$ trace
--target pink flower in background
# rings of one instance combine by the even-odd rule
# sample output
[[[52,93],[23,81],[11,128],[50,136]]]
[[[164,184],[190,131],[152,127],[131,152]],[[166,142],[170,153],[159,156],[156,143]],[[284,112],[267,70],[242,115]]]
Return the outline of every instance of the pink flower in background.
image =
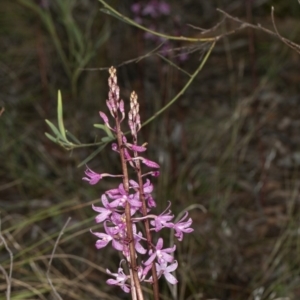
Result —
[[[153,0],[152,0],[143,8],[142,13],[144,15],[149,15],[154,18],[158,17],[161,15],[169,15],[170,13],[170,5],[163,1]]]
[[[141,10],[142,6],[141,7],[141,3],[137,2],[138,3],[134,3],[131,7],[131,11],[136,14],[139,14]]]
[[[171,7],[169,3],[165,1],[155,0],[148,1],[139,1],[135,3],[131,6],[131,10],[134,15],[134,19],[137,23],[142,25],[152,31],[162,33],[167,32],[167,35],[179,36],[183,35],[180,29],[180,15],[171,15]],[[177,61],[183,62],[187,60],[189,55],[187,51],[182,48],[178,47],[178,43],[175,43],[167,39],[152,33],[146,30],[143,35],[145,39],[150,41],[160,46],[159,53],[164,56],[173,56]],[[159,18],[166,18],[164,17],[169,16],[168,21],[164,19],[159,23]],[[168,25],[172,25],[171,29],[164,28]]]
[[[156,18],[160,16],[161,15],[169,15],[170,13],[170,6],[167,2],[163,1],[156,0],[152,0],[145,4],[143,4],[140,2],[134,3],[131,7],[131,11],[136,15],[149,15],[154,18]]]

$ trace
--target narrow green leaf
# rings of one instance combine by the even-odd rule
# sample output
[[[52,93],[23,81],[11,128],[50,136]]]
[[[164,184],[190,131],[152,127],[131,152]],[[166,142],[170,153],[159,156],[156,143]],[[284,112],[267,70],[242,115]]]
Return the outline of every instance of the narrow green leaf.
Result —
[[[66,135],[72,140],[79,145],[82,143],[72,134],[67,130],[66,131]]]
[[[46,132],[45,133],[46,137],[52,141],[53,142],[57,144],[58,144],[58,139],[54,137]]]
[[[107,144],[108,143],[105,143],[103,144],[96,150],[92,153],[76,167],[82,167],[80,166],[84,165],[91,160],[99,153],[104,149]]]
[[[111,131],[107,126],[106,128],[106,132],[110,138],[115,139],[115,137]]]
[[[101,124],[94,124],[93,126],[95,127],[103,130],[106,131],[105,129],[105,125]]]
[[[110,142],[115,139],[111,138],[112,137],[104,137],[100,139],[102,140],[100,141],[102,141],[106,143]]]
[[[59,129],[61,133],[61,135],[65,138],[63,139],[67,140],[63,121],[63,113],[62,98],[60,90],[58,92],[58,98],[57,111],[58,123]]]
[[[114,17],[128,24],[132,25],[132,23],[131,23],[125,19],[126,18],[121,17],[112,11],[108,9],[104,8],[101,8],[100,11],[102,11],[104,13]]]
[[[68,141],[67,142],[61,141],[59,141],[59,145],[61,146],[68,151],[72,150],[74,148],[74,144]]]
[[[45,121],[52,131],[57,138],[64,140],[63,136],[61,134],[54,124],[48,120],[46,119]]]
[[[104,130],[110,138],[114,139],[115,137],[111,131],[106,125],[102,124],[96,124],[92,125],[96,128],[98,128]]]

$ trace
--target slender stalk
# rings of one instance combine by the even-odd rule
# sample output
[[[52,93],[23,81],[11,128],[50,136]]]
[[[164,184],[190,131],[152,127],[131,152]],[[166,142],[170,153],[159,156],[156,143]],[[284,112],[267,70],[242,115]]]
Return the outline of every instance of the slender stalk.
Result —
[[[204,66],[214,47],[217,41],[218,40],[214,40],[211,44],[206,54],[194,73],[190,76],[190,78],[183,88],[176,94],[176,96],[163,107],[158,111],[151,117],[142,124],[142,128],[143,127],[154,120],[157,117],[161,114],[167,109],[174,103],[175,103],[178,98],[184,94],[187,89],[191,84],[195,78],[202,69]]]
[[[146,199],[146,196],[144,192],[144,187],[142,177],[141,165],[139,159],[134,159],[135,164],[134,168],[137,174],[138,182],[138,189],[139,199],[142,205],[141,210],[143,217],[143,222],[146,234],[147,247],[150,254],[150,250],[155,250],[155,247],[153,246],[151,233],[150,228],[149,220],[147,217],[148,215]],[[139,107],[138,98],[137,94],[133,91],[130,97],[130,110],[128,114],[128,123],[131,133],[133,141],[133,145],[138,146],[137,140],[138,132],[141,127],[139,111]],[[152,288],[153,290],[154,300],[159,300],[159,293],[157,273],[155,262],[152,262],[151,268],[152,272],[152,277],[153,283]],[[135,158],[139,157],[138,151],[134,150],[133,153]]]
[[[134,244],[134,239],[132,225],[130,210],[130,204],[127,202],[125,206],[126,225],[128,238],[129,242],[130,262],[129,267],[131,269],[133,280],[131,283],[132,287],[132,293],[136,292],[137,300],[144,300],[139,279],[138,276],[137,269],[136,256],[136,252]],[[117,138],[120,154],[122,168],[123,176],[124,174],[123,181],[124,188],[127,194],[129,193],[129,186],[128,171],[127,166],[124,155],[124,148],[122,138],[122,134],[120,126],[120,122],[118,116],[115,119],[116,124],[116,128]]]
[[[148,212],[147,213],[147,208],[144,191],[143,184],[141,168],[139,160],[136,160],[135,163],[138,181],[139,187],[140,199],[142,203],[142,211],[143,217],[147,216]],[[151,269],[152,273],[153,283],[152,289],[153,289],[154,300],[159,300],[159,290],[157,274],[155,263],[153,263]],[[149,249],[153,248],[152,241],[152,237],[150,229],[149,219],[145,218],[143,222],[144,222],[144,224],[146,235],[148,251]],[[133,141],[136,146],[137,144],[137,137],[133,135]],[[135,150],[134,154],[134,158],[138,156],[138,154]]]

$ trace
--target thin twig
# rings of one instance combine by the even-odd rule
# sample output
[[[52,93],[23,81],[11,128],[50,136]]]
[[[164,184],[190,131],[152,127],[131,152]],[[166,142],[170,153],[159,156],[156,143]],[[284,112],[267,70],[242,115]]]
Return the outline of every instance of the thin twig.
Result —
[[[137,63],[142,60],[148,57],[155,55],[160,48],[161,48],[164,43],[162,43],[156,47],[152,50],[145,54],[132,59],[130,59],[121,63],[116,65],[117,67],[118,68],[125,65],[132,63]],[[108,67],[88,68],[82,68],[79,70],[86,71],[107,71],[110,67],[110,66]]]
[[[65,224],[60,232],[60,233],[55,243],[51,256],[48,267],[46,274],[47,280],[51,288],[55,295],[59,300],[63,300],[56,290],[51,280],[50,275],[50,270],[56,249],[58,245],[59,241],[63,234],[65,229],[70,221],[72,219],[69,217]]]
[[[112,7],[112,6],[108,5],[105,0],[99,0],[104,6],[105,8],[100,10],[119,19],[126,23],[127,23],[146,32],[148,32],[156,36],[169,40],[183,41],[192,42],[214,42],[215,38],[214,37],[204,38],[194,38],[182,36],[174,36],[165,34],[158,32],[155,31],[145,27],[131,19],[123,15]]]
[[[201,31],[200,35],[201,34],[205,34],[213,32],[217,30],[220,26],[221,25],[223,24],[226,19],[226,17],[222,17],[224,18],[218,23],[212,27],[208,29],[201,28],[193,25],[192,24],[188,24],[186,25],[194,29]]]
[[[224,35],[219,37],[220,38],[226,35],[228,35],[240,30],[241,30],[247,27],[253,28],[253,29],[262,31],[272,36],[278,37],[279,39],[289,47],[294,50],[298,53],[300,53],[300,45],[297,44],[281,36],[278,31],[275,24],[274,11],[274,7],[272,7],[271,18],[272,16],[272,21],[275,32],[264,27],[263,27],[259,24],[256,25],[248,23],[236,17],[234,17],[224,11],[220,9],[217,9],[220,13],[224,15],[229,19],[241,24],[241,26],[233,31],[229,32]]]
[[[216,43],[216,39],[211,45],[203,60],[202,60],[200,64],[196,70],[191,76],[187,83],[186,84],[176,96],[162,108],[158,111],[151,117],[142,124],[142,128],[143,127],[154,120],[157,116],[161,114],[169,107],[182,95],[183,95],[186,90],[193,81],[198,74],[202,69],[204,66],[214,47]]]
[[[190,74],[186,71],[181,68],[170,60],[165,57],[164,56],[160,54],[155,54],[163,60],[167,62],[167,63],[180,71],[190,77],[191,77],[191,74]]]
[[[158,51],[164,43],[163,43],[158,46],[149,52],[143,55],[139,56],[135,58],[124,61],[121,63],[116,65],[117,67],[118,68],[122,66],[127,65],[131,63],[137,63],[144,59],[155,55],[166,61],[171,65],[183,73],[190,77],[191,75],[186,71],[179,67],[174,63],[166,58],[162,55],[162,51]],[[166,52],[172,52],[186,50],[186,53],[189,54],[194,53],[194,52],[199,50],[204,47],[203,45],[201,46],[188,46],[172,48],[167,50],[164,50],[164,54]],[[79,70],[86,71],[106,71],[111,67],[98,67],[96,68],[83,68]]]
[[[279,39],[289,47],[296,51],[298,53],[300,53],[300,46],[297,44],[281,36],[278,31],[277,28],[275,21],[274,12],[274,7],[272,6],[271,16],[274,29]]]

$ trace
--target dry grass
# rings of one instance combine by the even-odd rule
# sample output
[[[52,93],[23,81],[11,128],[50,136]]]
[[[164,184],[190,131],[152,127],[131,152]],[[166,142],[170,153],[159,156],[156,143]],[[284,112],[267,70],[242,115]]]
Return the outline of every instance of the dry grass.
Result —
[[[180,263],[177,276],[181,279],[177,290],[170,289],[162,282],[161,292],[168,299],[187,300],[199,299],[252,300],[298,299],[300,294],[299,283],[300,264],[299,257],[299,112],[299,56],[276,40],[257,32],[254,38],[256,53],[249,54],[249,33],[244,31],[218,43],[208,63],[190,88],[173,107],[143,129],[143,140],[148,142],[152,159],[162,163],[161,177],[157,181],[155,195],[160,208],[165,208],[168,199],[174,201],[173,208],[179,213],[191,204],[203,204],[207,210],[206,214],[198,208],[191,211],[195,232],[178,245],[177,258]],[[114,182],[102,182],[97,190],[81,182],[82,170],[75,168],[93,149],[82,149],[67,153],[43,137],[46,130],[44,118],[55,119],[57,89],[63,90],[66,127],[84,142],[93,142],[98,132],[91,129],[93,124],[98,122],[98,111],[105,106],[107,73],[86,71],[74,76],[78,66],[65,37],[69,31],[56,8],[51,11],[61,48],[70,60],[71,73],[68,75],[52,36],[35,13],[18,2],[4,0],[1,5],[1,39],[5,46],[0,55],[0,106],[6,108],[0,117],[1,145],[0,191],[1,227],[0,262],[1,266],[0,299],[4,299],[8,287],[7,280],[11,282],[11,299],[57,299],[47,279],[50,258],[57,239],[68,217],[72,218],[60,239],[54,253],[49,275],[53,285],[62,299],[126,299],[119,292],[106,285],[105,268],[115,269],[116,265],[114,253],[109,250],[96,251],[89,229],[95,227],[91,207],[106,188],[114,186]],[[149,118],[180,90],[186,80],[185,75],[158,57],[151,57],[134,64],[124,65],[119,72],[125,100],[132,89],[136,90],[141,100],[141,112],[144,119]],[[93,13],[95,25],[84,37],[93,44],[99,37],[99,28],[109,21],[111,27],[110,38],[88,62],[87,67],[109,66],[144,54],[149,51],[140,33],[118,21]],[[210,27],[219,18],[213,7],[214,1],[205,7],[205,18],[201,21],[194,12],[198,2],[184,1],[183,9],[174,5],[174,10],[182,13],[183,22],[202,27]],[[278,11],[277,25],[282,35],[292,39],[299,36],[295,25],[294,4],[289,6],[283,1],[277,1]],[[93,1],[75,1],[74,21],[83,33],[90,10],[98,9]],[[90,164],[100,170],[118,170],[118,165],[109,149],[105,149]],[[261,1],[252,11],[253,18],[271,29],[268,1]],[[238,0],[229,4],[223,1],[217,5],[232,14],[245,18],[244,9]],[[203,54],[202,49],[190,55],[190,60],[180,66],[190,72]],[[125,5],[119,8],[129,14]]]

